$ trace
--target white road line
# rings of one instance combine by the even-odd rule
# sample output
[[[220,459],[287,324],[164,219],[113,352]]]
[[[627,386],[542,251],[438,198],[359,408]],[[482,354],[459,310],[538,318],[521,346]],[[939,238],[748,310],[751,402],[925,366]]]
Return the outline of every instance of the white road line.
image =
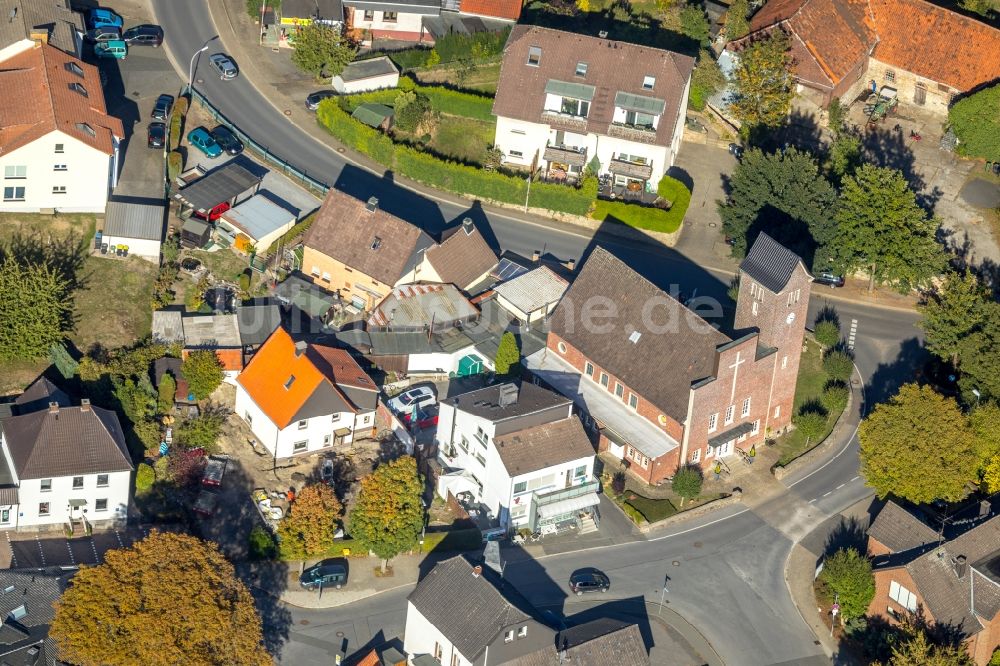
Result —
[[[859,475],[855,475],[850,481],[851,482],[858,480],[860,478]]]
[[[815,502],[817,498],[810,499],[808,503],[813,503]]]
[[[118,530],[114,530],[114,533],[122,549],[126,548],[126,546],[121,536],[121,534]]]
[[[45,558],[44,551],[42,547],[41,541],[36,535],[36,542],[38,546],[42,563],[44,567],[46,563]]]
[[[90,541],[91,547],[94,554],[95,564],[99,564],[101,563],[97,548],[96,543],[91,536]]]
[[[831,494],[834,491],[829,491],[825,493],[824,493],[822,497],[825,497]]]
[[[846,483],[842,483],[836,487],[836,490],[840,490],[842,488],[846,485]]]
[[[77,565],[71,546],[69,539],[66,540],[67,549],[69,554],[69,558],[72,565]]]

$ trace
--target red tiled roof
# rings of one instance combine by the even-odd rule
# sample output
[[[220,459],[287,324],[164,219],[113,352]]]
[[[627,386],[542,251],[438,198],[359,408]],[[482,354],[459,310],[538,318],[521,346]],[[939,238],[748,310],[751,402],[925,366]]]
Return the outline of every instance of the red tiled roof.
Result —
[[[108,155],[114,154],[114,137],[124,137],[124,131],[120,120],[107,114],[102,87],[97,68],[53,47],[43,44],[25,50],[0,63],[0,89],[4,90],[0,98],[0,155],[6,155],[56,130],[60,131]],[[87,96],[72,89],[71,84],[79,84]],[[76,75],[71,69],[79,68],[83,76]],[[86,129],[86,125],[93,131],[93,137]]]
[[[522,0],[462,0],[460,6],[462,13],[493,17],[515,21],[519,18],[522,8]]]

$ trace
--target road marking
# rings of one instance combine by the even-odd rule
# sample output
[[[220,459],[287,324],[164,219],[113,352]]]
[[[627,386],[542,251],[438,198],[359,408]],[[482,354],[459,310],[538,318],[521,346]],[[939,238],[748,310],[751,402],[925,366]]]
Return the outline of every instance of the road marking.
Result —
[[[100,564],[101,562],[99,554],[97,549],[95,540],[91,537],[90,541],[91,547],[93,551],[95,560],[95,564]]]
[[[76,565],[74,554],[72,550],[70,541],[67,538],[66,542],[67,550],[69,554],[69,557],[71,565]]]
[[[121,536],[121,534],[118,530],[114,530],[114,533],[120,545],[121,549],[125,549],[126,545],[123,540]]]
[[[831,494],[834,491],[828,491],[821,496],[824,497],[825,497]]]
[[[809,499],[808,503],[813,503],[815,502],[817,498],[814,498],[810,500]]]
[[[856,334],[857,333],[858,321],[857,319],[852,319],[851,322],[850,330],[847,342],[847,346],[849,350],[854,350]]]
[[[836,487],[836,490],[840,490],[842,488],[846,485],[846,483],[842,483]]]
[[[855,475],[850,481],[851,482],[858,480],[860,478],[859,475]]]
[[[36,542],[38,546],[40,554],[42,564],[44,567],[46,563],[45,558],[44,549],[43,551],[41,540],[36,535]]]

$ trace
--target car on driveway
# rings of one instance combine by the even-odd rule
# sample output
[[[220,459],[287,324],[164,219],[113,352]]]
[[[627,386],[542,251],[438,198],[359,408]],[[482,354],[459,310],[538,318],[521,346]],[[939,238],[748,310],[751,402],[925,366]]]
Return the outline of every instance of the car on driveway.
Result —
[[[152,122],[147,129],[147,146],[150,148],[164,148],[166,141],[166,125],[162,122]]]
[[[210,158],[218,158],[222,153],[222,149],[206,128],[202,127],[197,127],[189,133],[187,137],[190,144],[198,149]]]
[[[607,592],[610,588],[610,580],[605,574],[595,571],[583,572],[575,573],[570,577],[569,586],[572,592],[579,596],[588,592]]]
[[[814,277],[814,282],[818,284],[829,286],[833,288],[843,287],[845,283],[844,277],[830,271],[819,271]]]
[[[343,558],[330,558],[322,561],[304,570],[299,579],[301,585],[304,589],[311,590],[320,586],[340,589],[348,583],[348,561]]]
[[[160,94],[154,105],[151,117],[156,120],[166,121],[169,117],[174,103],[174,97],[167,94]]]
[[[105,26],[104,27],[96,28],[87,31],[84,36],[85,40],[90,43],[95,43],[113,41],[122,39],[121,33],[117,27]]]
[[[410,389],[394,397],[388,401],[387,405],[390,410],[396,413],[406,413],[413,412],[416,408],[425,407],[436,404],[436,398],[434,393],[427,385]]]
[[[91,29],[105,27],[113,27],[121,29],[123,25],[122,17],[111,10],[104,8],[95,8],[88,11],[87,19],[87,26]]]
[[[215,128],[211,131],[212,136],[223,150],[230,155],[239,155],[244,149],[244,145],[240,140],[228,127],[220,125]]]
[[[138,25],[130,28],[124,31],[122,38],[125,41],[131,46],[148,46],[159,47],[163,41],[163,30],[159,26],[153,25]]]
[[[209,59],[211,64],[219,73],[221,79],[226,80],[235,79],[238,75],[238,70],[236,64],[228,55],[221,53],[215,53]]]
[[[125,42],[120,40],[95,43],[94,50],[95,56],[99,58],[108,58],[124,60],[127,56],[127,46]]]
[[[317,111],[320,102],[325,99],[336,96],[336,91],[330,90],[324,90],[322,91],[318,91],[311,94],[306,98],[305,103],[306,108],[311,111]]]

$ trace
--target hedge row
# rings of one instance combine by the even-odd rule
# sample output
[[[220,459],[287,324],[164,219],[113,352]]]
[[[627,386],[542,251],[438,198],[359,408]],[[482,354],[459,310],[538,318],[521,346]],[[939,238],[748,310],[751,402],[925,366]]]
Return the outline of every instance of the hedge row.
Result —
[[[527,194],[527,183],[524,178],[484,170],[480,168],[440,159],[410,146],[395,143],[386,135],[355,120],[332,99],[322,101],[316,115],[318,122],[337,139],[349,147],[368,156],[398,174],[432,187],[500,202],[523,205]],[[579,190],[565,185],[532,182],[529,206],[581,215],[586,215],[597,192],[597,179],[589,178]]]
[[[411,78],[401,77],[397,89],[380,90],[337,98],[341,106],[350,113],[361,104],[370,103],[378,103],[392,106],[400,90],[412,90],[427,96],[434,111],[489,122],[495,121],[492,113],[493,97],[461,92],[439,86],[422,86],[413,82]]]
[[[681,181],[663,175],[658,187],[658,196],[673,202],[670,210],[616,201],[598,200],[590,216],[601,221],[615,221],[623,223],[634,228],[657,232],[672,233],[679,229],[690,203],[691,194]]]
[[[511,29],[508,27],[498,32],[480,32],[469,35],[454,33],[437,39],[433,48],[419,47],[390,51],[379,51],[366,54],[365,58],[387,56],[402,70],[407,70],[432,66],[441,63],[450,63],[468,59],[476,61],[497,56],[502,53]]]

